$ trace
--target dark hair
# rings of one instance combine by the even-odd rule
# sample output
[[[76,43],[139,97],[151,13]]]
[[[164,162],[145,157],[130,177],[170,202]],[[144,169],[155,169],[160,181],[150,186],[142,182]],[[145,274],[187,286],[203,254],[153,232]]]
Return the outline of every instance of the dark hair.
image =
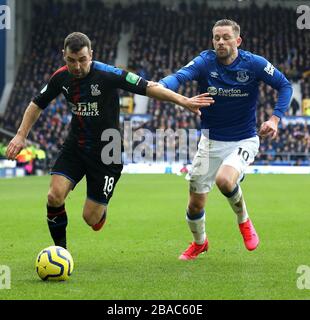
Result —
[[[73,32],[67,36],[64,42],[64,49],[65,51],[67,47],[68,48],[74,53],[76,53],[79,51],[83,48],[86,47],[90,50],[91,50],[91,42],[87,35],[84,34],[80,32]]]
[[[238,36],[240,35],[240,25],[236,22],[232,20],[226,19],[221,19],[223,20],[218,20],[213,27],[213,30],[215,27],[224,26],[231,26],[235,34]]]

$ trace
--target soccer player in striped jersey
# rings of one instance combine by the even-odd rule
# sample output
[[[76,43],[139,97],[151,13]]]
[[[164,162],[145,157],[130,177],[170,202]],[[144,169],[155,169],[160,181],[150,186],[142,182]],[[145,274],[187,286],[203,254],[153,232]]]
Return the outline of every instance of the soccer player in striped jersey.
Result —
[[[203,52],[174,74],[163,78],[159,83],[172,90],[177,91],[179,86],[189,81],[197,80],[201,92],[208,92],[214,97],[215,103],[201,111],[201,122],[202,134],[197,153],[194,158],[190,175],[190,189],[186,217],[189,228],[193,235],[194,240],[188,248],[180,256],[180,260],[191,260],[197,258],[199,254],[208,250],[208,242],[205,230],[205,206],[208,194],[215,183],[227,200],[236,214],[238,224],[246,249],[255,250],[259,243],[259,238],[248,213],[240,184],[248,165],[253,162],[259,148],[259,140],[256,130],[256,107],[259,90],[259,83],[263,81],[278,91],[278,100],[272,115],[269,120],[263,123],[259,132],[262,137],[277,137],[278,123],[288,108],[292,92],[292,86],[282,73],[263,57],[238,48],[242,41],[240,34],[240,26],[232,20],[223,19],[216,22],[213,28],[213,42],[214,50],[207,50]]]
[[[117,182],[120,177],[123,166],[120,159],[114,163],[107,163],[103,161],[102,150],[108,142],[101,139],[102,133],[109,129],[119,130],[119,98],[117,90],[119,88],[138,94],[176,103],[195,113],[201,114],[199,108],[213,103],[213,99],[204,94],[189,99],[172,91],[153,84],[134,74],[92,59],[92,51],[91,42],[85,34],[75,32],[67,36],[64,43],[63,55],[66,65],[62,67],[53,74],[39,95],[35,97],[26,110],[21,124],[16,135],[9,144],[7,150],[7,159],[14,159],[23,147],[30,130],[42,112],[52,100],[62,93],[65,97],[72,112],[72,117],[70,131],[67,138],[51,171],[51,181],[47,199],[47,219],[50,232],[55,244],[67,248],[66,227],[68,222],[65,204],[66,197],[85,175],[88,189],[83,211],[83,217],[88,225],[97,231],[101,229],[106,220],[107,207]]]

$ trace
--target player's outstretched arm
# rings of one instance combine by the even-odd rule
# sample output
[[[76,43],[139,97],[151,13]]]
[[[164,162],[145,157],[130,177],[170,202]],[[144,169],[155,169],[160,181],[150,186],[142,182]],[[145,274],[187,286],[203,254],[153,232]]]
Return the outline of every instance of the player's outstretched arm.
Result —
[[[261,80],[272,87],[278,91],[278,100],[276,106],[274,107],[273,114],[268,121],[263,122],[259,131],[259,135],[263,138],[267,137],[276,138],[278,130],[278,124],[282,116],[284,116],[289,107],[291,97],[293,92],[292,85],[285,76],[266,59],[258,55],[253,55],[253,66],[257,76],[257,80]]]
[[[31,102],[27,108],[24,114],[22,122],[15,136],[10,142],[7,148],[6,153],[6,157],[11,160],[15,160],[15,159],[18,154],[24,147],[26,143],[26,139],[32,127],[35,123],[39,117],[42,111],[42,109],[38,107],[35,103]]]
[[[181,95],[163,87],[163,86],[159,84],[157,86],[155,82],[150,82],[146,90],[146,95],[159,100],[164,101],[172,102],[186,108],[192,112],[199,115],[201,114],[199,108],[209,106],[214,103],[213,97],[210,97],[208,93],[205,93],[189,98]]]

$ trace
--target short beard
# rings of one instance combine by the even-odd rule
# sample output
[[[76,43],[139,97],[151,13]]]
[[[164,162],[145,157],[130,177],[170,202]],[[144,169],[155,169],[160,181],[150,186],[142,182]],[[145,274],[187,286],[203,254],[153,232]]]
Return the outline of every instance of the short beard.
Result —
[[[216,52],[217,59],[221,62],[224,61],[222,62],[226,62],[233,58],[234,53],[233,49],[232,51],[228,51],[227,54],[226,54],[223,56],[220,55]]]
[[[216,54],[219,59],[226,59],[230,57],[232,53],[233,52],[226,51],[224,56],[221,56],[218,52],[217,50]]]

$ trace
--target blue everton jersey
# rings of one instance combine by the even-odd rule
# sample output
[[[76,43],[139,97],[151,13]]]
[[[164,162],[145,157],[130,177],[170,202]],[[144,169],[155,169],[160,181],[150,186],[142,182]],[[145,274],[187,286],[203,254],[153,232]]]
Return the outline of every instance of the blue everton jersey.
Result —
[[[252,137],[256,135],[256,107],[259,90],[259,82],[263,81],[274,88],[278,90],[278,101],[272,113],[281,119],[288,107],[292,93],[292,88],[290,83],[280,71],[264,58],[246,51],[238,50],[238,56],[232,64],[228,65],[221,64],[217,59],[215,51],[211,50],[206,50],[180,70],[175,73],[164,78],[159,82],[173,91],[177,91],[180,85],[193,80],[198,82],[200,93],[209,92],[216,102],[209,107],[201,108],[201,129],[209,129],[209,138],[222,141],[236,141]]]

